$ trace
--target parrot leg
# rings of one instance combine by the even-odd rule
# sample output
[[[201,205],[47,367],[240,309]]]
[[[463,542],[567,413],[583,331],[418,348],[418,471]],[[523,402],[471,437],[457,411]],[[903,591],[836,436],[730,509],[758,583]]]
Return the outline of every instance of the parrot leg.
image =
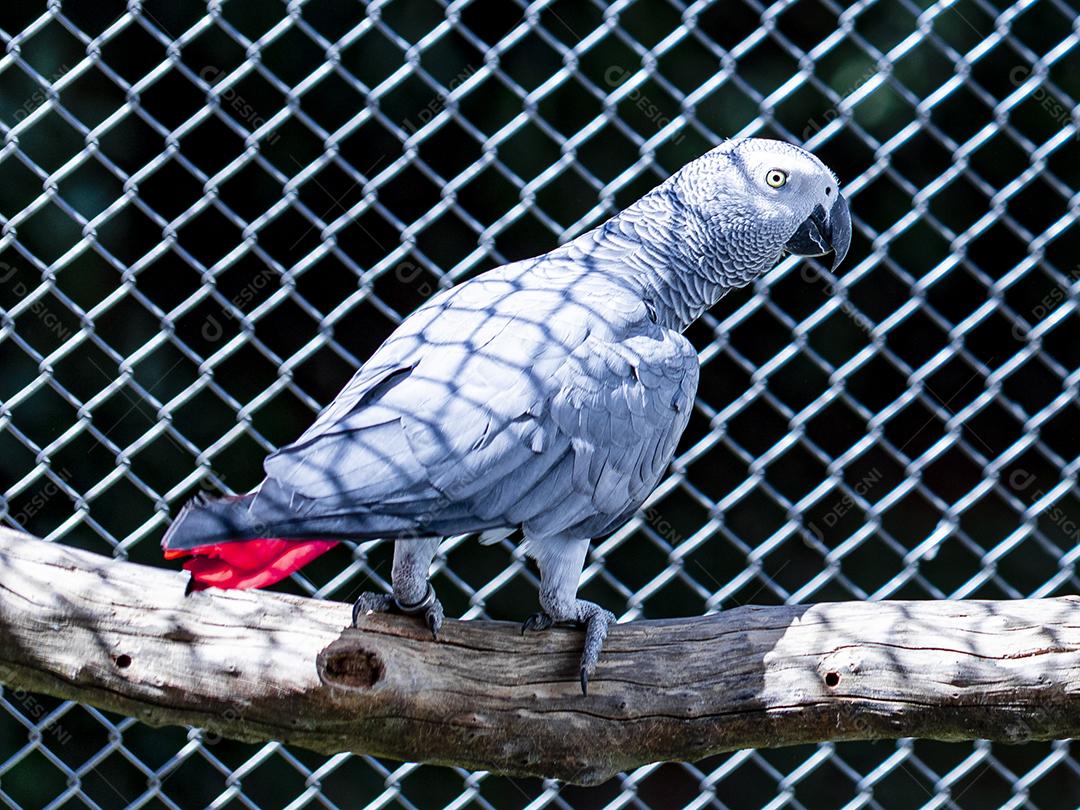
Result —
[[[393,594],[363,592],[353,605],[353,625],[355,626],[360,615],[373,612],[398,613],[409,615],[421,614],[436,641],[444,616],[444,609],[428,579],[430,566],[442,538],[424,538],[413,540],[400,540],[395,543],[392,573]]]
[[[537,560],[541,576],[540,601],[542,611],[528,617],[522,626],[522,632],[545,630],[558,623],[571,623],[585,628],[585,641],[579,669],[582,692],[587,695],[589,677],[594,673],[609,626],[616,621],[613,613],[591,602],[576,598],[577,590],[590,540],[568,540],[561,538],[551,538],[537,543],[530,540],[530,552]]]

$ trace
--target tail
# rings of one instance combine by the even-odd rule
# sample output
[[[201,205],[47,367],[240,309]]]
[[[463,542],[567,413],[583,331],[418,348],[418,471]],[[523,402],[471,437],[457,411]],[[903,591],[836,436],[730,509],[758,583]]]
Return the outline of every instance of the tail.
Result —
[[[261,527],[248,510],[255,495],[250,494],[214,499],[200,495],[184,506],[165,534],[162,543],[165,559],[173,559],[191,556],[182,566],[192,574],[189,590],[202,590],[209,587],[228,589],[262,588],[277,582],[304,566],[337,544],[334,540],[293,540],[259,537]]]

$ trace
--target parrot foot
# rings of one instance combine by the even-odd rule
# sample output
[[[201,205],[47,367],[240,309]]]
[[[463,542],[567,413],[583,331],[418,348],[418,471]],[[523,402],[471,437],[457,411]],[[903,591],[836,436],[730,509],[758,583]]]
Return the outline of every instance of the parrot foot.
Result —
[[[397,613],[407,615],[423,615],[434,640],[438,641],[438,635],[444,619],[444,608],[436,596],[433,586],[428,582],[425,596],[418,602],[411,604],[401,602],[394,595],[370,592],[362,593],[354,604],[352,614],[354,627],[361,615],[367,613]]]
[[[576,617],[567,621],[585,628],[585,643],[580,662],[580,681],[583,695],[587,696],[589,677],[594,673],[609,626],[616,621],[613,613],[591,602],[583,600],[577,600],[575,605]],[[522,635],[529,631],[541,631],[552,627],[558,621],[546,612],[539,612],[529,616],[522,624]]]

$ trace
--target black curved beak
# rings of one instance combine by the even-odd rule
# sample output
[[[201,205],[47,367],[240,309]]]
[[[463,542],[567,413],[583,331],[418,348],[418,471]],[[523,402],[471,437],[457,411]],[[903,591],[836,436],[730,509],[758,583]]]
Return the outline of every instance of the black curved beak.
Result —
[[[813,257],[822,256],[831,252],[835,255],[830,269],[835,270],[843,260],[849,249],[851,237],[851,226],[850,215],[847,203],[843,196],[839,194],[827,213],[822,205],[816,206],[812,213],[799,227],[785,246],[787,252],[800,256]]]

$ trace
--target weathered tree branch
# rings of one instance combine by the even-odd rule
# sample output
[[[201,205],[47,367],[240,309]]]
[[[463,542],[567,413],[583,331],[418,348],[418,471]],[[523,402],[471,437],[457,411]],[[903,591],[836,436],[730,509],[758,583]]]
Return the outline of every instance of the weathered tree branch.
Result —
[[[588,697],[582,697],[576,675],[581,635],[571,629],[520,637],[516,623],[447,621],[437,644],[413,618],[373,616],[349,630],[350,606],[265,592],[214,591],[183,595],[187,575],[109,559],[0,528],[0,682],[132,715],[150,724],[192,724],[247,742],[277,739],[322,752],[350,751],[591,784],[648,761],[699,758],[725,750],[823,741],[917,736],[948,740],[986,738],[1011,742],[1076,736],[1080,729],[1080,604],[1075,597],[1022,601],[887,602],[739,608],[713,617],[622,624],[611,631]]]

